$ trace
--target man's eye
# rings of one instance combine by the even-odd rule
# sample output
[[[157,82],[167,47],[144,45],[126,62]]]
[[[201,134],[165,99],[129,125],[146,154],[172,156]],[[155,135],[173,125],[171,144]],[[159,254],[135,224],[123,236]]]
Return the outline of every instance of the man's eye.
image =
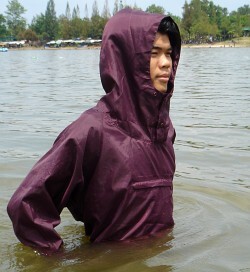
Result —
[[[155,56],[159,53],[156,51],[151,51],[151,55],[154,56]]]

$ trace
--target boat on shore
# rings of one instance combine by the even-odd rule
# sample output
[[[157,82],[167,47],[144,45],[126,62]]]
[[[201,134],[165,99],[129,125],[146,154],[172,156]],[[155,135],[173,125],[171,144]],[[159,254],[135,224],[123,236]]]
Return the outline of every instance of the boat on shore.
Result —
[[[6,47],[0,47],[0,52],[8,52],[8,48]]]

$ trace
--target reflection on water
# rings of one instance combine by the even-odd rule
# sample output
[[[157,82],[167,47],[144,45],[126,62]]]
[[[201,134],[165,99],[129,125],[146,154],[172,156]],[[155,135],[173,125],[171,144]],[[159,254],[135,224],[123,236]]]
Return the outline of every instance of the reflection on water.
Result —
[[[75,221],[66,209],[62,214],[62,223],[56,228],[64,240],[64,249],[54,256],[46,257],[19,243],[14,234],[5,210],[8,200],[21,181],[38,158],[47,151],[60,131],[89,107],[93,106],[103,93],[98,72],[99,50],[12,51],[0,55],[0,88],[1,92],[0,107],[0,132],[1,136],[0,151],[0,244],[0,271],[132,271],[250,271],[250,237],[249,229],[250,221],[249,166],[250,161],[249,122],[250,112],[249,73],[250,49],[228,48],[211,49],[183,49],[179,70],[177,75],[175,92],[172,101],[171,115],[177,132],[177,136],[175,145],[177,161],[174,192],[175,209],[174,213],[175,227],[154,237],[121,243],[90,244],[84,233],[84,226]]]

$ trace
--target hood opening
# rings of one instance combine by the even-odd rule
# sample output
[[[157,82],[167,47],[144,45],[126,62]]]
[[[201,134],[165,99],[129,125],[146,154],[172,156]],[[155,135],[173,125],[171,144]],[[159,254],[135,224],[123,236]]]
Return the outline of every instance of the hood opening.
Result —
[[[162,107],[162,104],[166,104],[163,100],[169,100],[174,88],[174,79],[180,55],[180,36],[178,28],[171,17],[158,14],[153,14],[131,9],[124,9],[112,17],[108,22],[105,27],[103,35],[100,57],[100,73],[102,84],[106,94],[101,100],[106,106],[108,112],[112,113],[112,117],[118,119],[120,124],[124,121],[131,124],[140,124],[140,126],[145,128],[152,127],[152,124],[157,124],[161,116],[168,116],[169,107]],[[175,26],[175,32],[169,32],[170,41],[174,42],[172,57],[172,74],[168,83],[168,88],[169,92],[163,94],[157,91],[153,86],[150,75],[150,58],[154,40],[159,26],[162,21],[166,22],[171,26]]]

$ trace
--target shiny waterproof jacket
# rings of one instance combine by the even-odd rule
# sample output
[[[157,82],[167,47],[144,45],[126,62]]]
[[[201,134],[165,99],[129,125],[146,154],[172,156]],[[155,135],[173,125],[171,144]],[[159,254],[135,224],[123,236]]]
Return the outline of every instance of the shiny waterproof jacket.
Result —
[[[173,146],[175,132],[169,116],[170,100],[174,86],[174,80],[180,53],[180,40],[177,41],[172,53],[173,65],[172,74],[168,83],[168,93],[161,93],[154,89],[150,77],[150,59],[152,46],[159,24],[165,16],[129,10],[123,10],[110,19],[106,26],[104,31],[100,56],[100,72],[102,84],[106,94],[95,107],[85,112],[59,135],[52,147],[35,165],[12,197],[8,205],[7,211],[13,223],[15,234],[22,243],[34,247],[52,250],[56,250],[62,245],[62,240],[54,229],[60,222],[60,214],[66,206],[75,219],[84,223],[86,235],[90,236],[90,241],[97,242],[111,240],[120,240],[152,234],[174,225],[173,216],[172,183],[175,170],[175,158]],[[166,17],[173,23],[172,18]]]

